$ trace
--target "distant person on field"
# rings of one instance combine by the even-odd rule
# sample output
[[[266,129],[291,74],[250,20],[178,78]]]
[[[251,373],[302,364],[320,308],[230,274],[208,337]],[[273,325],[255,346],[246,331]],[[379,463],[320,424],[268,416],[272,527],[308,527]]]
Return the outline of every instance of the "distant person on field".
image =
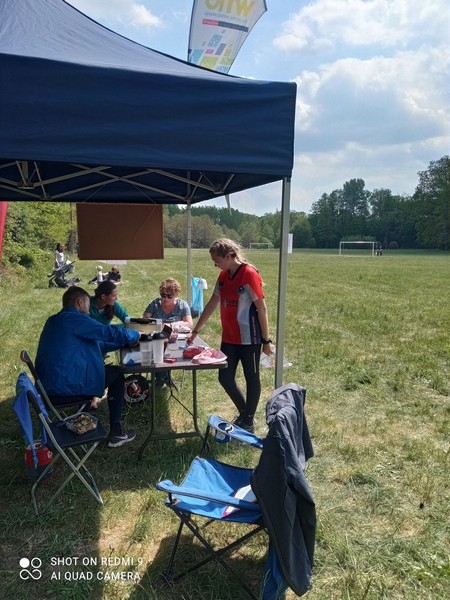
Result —
[[[87,283],[92,284],[96,283],[98,285],[104,281],[103,269],[104,268],[100,265],[96,267],[96,275]]]
[[[109,408],[110,430],[108,438],[108,446],[114,448],[133,441],[136,435],[135,431],[123,429],[121,424],[124,399],[124,379],[118,366],[104,365],[103,356],[106,352],[138,343],[140,332],[122,327],[106,326],[97,322],[89,316],[90,299],[88,292],[77,286],[67,288],[62,297],[63,307],[61,311],[50,317],[45,324],[39,341],[36,359],[36,367],[37,373],[52,402],[57,406],[73,403],[83,404],[95,397],[101,397],[106,387]]]
[[[117,284],[121,283],[121,275],[118,267],[116,266],[112,266],[110,271],[106,274],[105,279],[111,281],[112,281]]]
[[[219,370],[219,382],[233,402],[239,413],[234,423],[250,432],[254,432],[254,416],[260,399],[261,387],[259,371],[261,350],[268,355],[272,354],[266,305],[264,297],[262,279],[255,267],[247,262],[238,244],[229,239],[218,239],[211,245],[209,251],[214,264],[221,269],[212,295],[190,336],[187,343],[192,344],[195,338],[220,303],[220,311],[222,327],[222,337],[221,350],[227,356],[228,368]],[[246,385],[245,395],[236,382],[236,373],[239,362],[242,364]]]
[[[56,269],[60,269],[64,267],[66,263],[65,257],[64,254],[64,245],[61,243],[57,243],[56,248],[54,254],[55,261],[54,268]]]

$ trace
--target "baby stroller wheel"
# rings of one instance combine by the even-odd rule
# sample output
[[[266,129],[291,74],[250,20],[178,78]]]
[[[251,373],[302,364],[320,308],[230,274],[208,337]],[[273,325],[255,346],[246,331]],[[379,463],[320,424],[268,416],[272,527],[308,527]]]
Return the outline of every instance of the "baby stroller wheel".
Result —
[[[134,406],[146,400],[149,396],[149,381],[140,375],[130,375],[124,379],[124,397],[125,401],[128,406]]]

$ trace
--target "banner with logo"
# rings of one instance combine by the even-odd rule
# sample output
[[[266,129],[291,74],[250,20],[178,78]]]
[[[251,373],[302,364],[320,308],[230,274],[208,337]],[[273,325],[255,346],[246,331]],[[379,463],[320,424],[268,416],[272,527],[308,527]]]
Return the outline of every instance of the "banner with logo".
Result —
[[[249,33],[260,17],[267,9],[265,0],[194,0],[190,29],[188,57],[188,61],[206,68],[223,73],[228,73],[241,47]]]

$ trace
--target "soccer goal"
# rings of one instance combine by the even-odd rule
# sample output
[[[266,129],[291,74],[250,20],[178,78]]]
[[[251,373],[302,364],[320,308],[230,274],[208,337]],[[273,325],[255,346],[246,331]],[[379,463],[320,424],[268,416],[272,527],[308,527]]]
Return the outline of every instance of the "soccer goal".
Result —
[[[375,256],[375,241],[341,241],[339,244],[339,255],[366,256]]]
[[[272,246],[269,242],[250,242],[250,250],[270,250]]]

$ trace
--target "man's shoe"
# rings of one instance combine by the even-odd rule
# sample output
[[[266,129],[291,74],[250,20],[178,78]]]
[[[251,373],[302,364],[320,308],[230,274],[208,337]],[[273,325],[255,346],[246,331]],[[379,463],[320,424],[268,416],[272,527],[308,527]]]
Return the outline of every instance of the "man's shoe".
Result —
[[[111,448],[116,448],[133,441],[136,436],[136,430],[126,430],[121,433],[122,434],[112,435],[109,436],[107,446]]]

